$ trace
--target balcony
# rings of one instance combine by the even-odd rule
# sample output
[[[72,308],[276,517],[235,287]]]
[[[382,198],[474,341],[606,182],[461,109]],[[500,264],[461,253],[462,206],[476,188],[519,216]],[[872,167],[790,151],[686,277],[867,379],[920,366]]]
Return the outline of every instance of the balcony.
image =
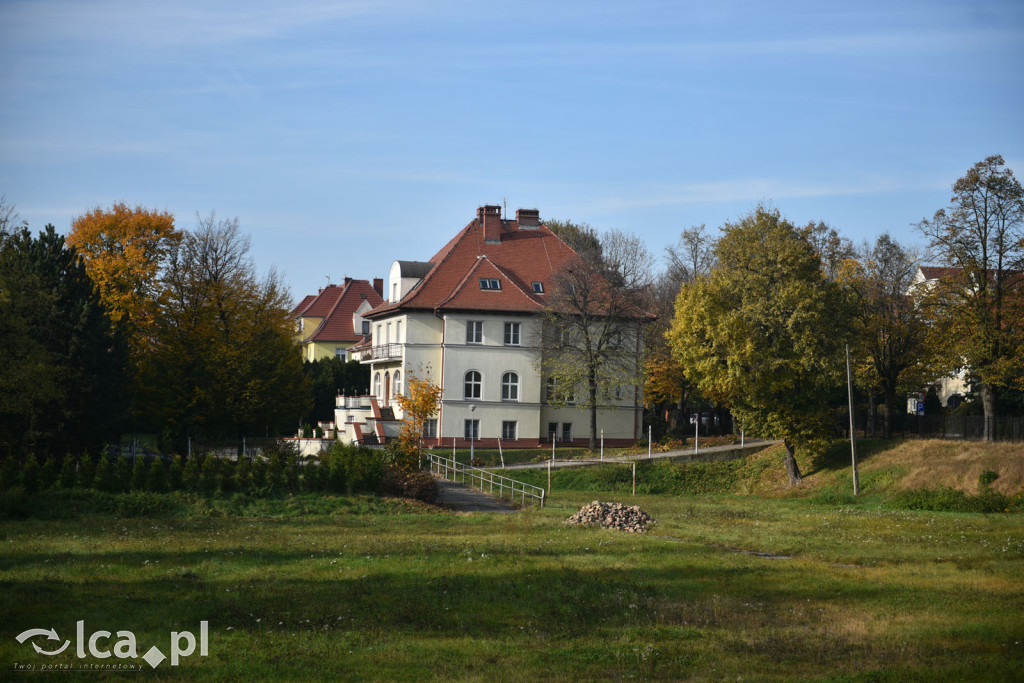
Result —
[[[372,347],[370,360],[384,360],[401,359],[403,355],[402,345],[397,343],[389,343],[391,344],[376,345]]]

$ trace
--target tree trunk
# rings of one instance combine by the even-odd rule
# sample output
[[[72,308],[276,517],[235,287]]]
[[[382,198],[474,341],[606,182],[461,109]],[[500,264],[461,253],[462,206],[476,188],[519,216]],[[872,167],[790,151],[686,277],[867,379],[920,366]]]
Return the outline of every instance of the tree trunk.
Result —
[[[784,460],[789,480],[790,486],[799,486],[802,482],[802,477],[797,463],[794,456],[795,450],[793,446],[787,441],[783,441],[786,452]]]
[[[588,387],[590,407],[589,442],[589,449],[594,450],[597,446],[598,438],[597,413],[598,409],[597,396],[597,389],[595,373],[592,370]]]
[[[894,387],[885,388],[885,410],[884,437],[887,441],[892,439],[893,419],[895,415],[896,405],[896,392]]]
[[[984,441],[995,441],[996,394],[995,388],[992,384],[986,383],[981,385],[980,390],[980,395],[982,400],[984,415]]]

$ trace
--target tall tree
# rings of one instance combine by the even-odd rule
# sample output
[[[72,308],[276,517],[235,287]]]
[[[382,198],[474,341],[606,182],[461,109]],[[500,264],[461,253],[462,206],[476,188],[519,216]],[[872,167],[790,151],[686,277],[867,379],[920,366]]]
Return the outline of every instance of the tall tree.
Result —
[[[1024,190],[1001,156],[995,154],[977,163],[953,185],[949,209],[939,209],[931,220],[924,219],[918,225],[943,265],[952,268],[930,289],[928,301],[934,324],[931,343],[944,356],[948,369],[967,368],[976,379],[986,419],[985,437],[992,440],[999,388],[1011,387],[1021,381],[1024,343]]]
[[[848,260],[840,276],[840,282],[849,287],[855,295],[855,321],[857,346],[866,361],[867,378],[871,386],[877,387],[884,395],[885,409],[884,438],[892,438],[893,421],[897,408],[897,390],[917,388],[923,383],[927,357],[926,326],[918,298],[913,290],[918,260],[915,255],[884,233],[855,260]]]
[[[845,262],[857,257],[856,249],[849,239],[841,236],[834,228],[821,221],[812,221],[800,230],[803,235],[813,247],[821,260],[823,273],[829,280],[836,280]]]
[[[275,271],[260,279],[248,254],[251,238],[240,233],[237,219],[217,221],[211,214],[171,252],[165,279],[167,289],[155,321],[156,344],[152,353],[143,358],[141,409],[179,443],[186,433],[220,437],[283,432],[292,429],[311,407],[310,387],[302,372],[301,358],[287,314],[290,305],[288,293]]]
[[[715,241],[708,233],[704,224],[683,230],[677,243],[665,249],[666,272],[651,287],[652,302],[648,309],[658,317],[647,328],[645,347],[645,373],[644,394],[648,407],[674,403],[676,416],[682,416],[687,403],[691,398],[691,387],[676,356],[669,345],[667,336],[674,313],[675,301],[682,286],[708,274],[713,266]]]
[[[67,453],[97,452],[105,442],[116,437],[126,410],[123,388],[127,352],[122,338],[117,335],[79,257],[50,224],[34,239],[26,227],[5,236],[0,244],[0,423],[0,447],[8,452],[34,451],[39,455],[62,456]]]
[[[540,368],[553,390],[548,392],[548,400],[556,405],[574,402],[578,408],[589,412],[589,441],[591,449],[596,446],[598,438],[597,411],[609,398],[625,388],[631,390],[641,383],[643,324],[654,318],[642,308],[651,281],[650,256],[641,240],[636,236],[613,230],[605,234],[597,244],[580,241],[576,255],[555,278],[554,289],[549,295],[541,341]]]
[[[357,361],[346,361],[336,356],[303,363],[303,370],[312,387],[313,397],[313,411],[307,415],[306,421],[310,423],[334,420],[335,399],[339,391],[364,392],[368,393],[370,385],[370,367]]]
[[[82,255],[89,275],[97,284],[101,297],[115,324],[122,326],[134,343],[139,344],[153,318],[159,286],[159,275],[169,255],[182,236],[175,227],[173,214],[138,207],[133,208],[120,201],[108,210],[97,208],[74,219],[66,242]]]
[[[669,340],[687,376],[704,394],[729,407],[747,429],[785,442],[785,463],[791,486],[802,482],[794,450],[815,448],[827,438],[831,425],[827,396],[841,381],[843,345],[849,335],[844,326],[848,302],[840,286],[825,277],[819,257],[805,235],[773,209],[761,206],[735,224],[726,223],[715,251],[716,265],[709,275],[681,288]]]

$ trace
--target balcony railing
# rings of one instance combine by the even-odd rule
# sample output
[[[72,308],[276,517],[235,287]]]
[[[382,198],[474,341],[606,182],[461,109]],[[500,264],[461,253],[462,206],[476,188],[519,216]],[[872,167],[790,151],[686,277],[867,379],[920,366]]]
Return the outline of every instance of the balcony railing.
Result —
[[[381,360],[398,359],[402,358],[402,345],[397,343],[389,343],[391,344],[376,345],[371,348],[371,358],[374,360]]]

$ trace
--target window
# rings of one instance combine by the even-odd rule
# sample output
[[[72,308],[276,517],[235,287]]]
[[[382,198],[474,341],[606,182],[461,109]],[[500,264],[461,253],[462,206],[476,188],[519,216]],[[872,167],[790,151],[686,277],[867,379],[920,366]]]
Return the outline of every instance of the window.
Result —
[[[335,347],[335,354],[336,358],[339,358],[344,361],[346,356],[346,347]]]
[[[370,322],[363,320],[362,323],[362,335],[366,336],[370,334]]]
[[[392,283],[392,293],[391,302],[396,302],[398,299],[398,283]]]
[[[437,435],[437,419],[434,418],[424,420],[423,427],[423,437],[428,438],[435,438]]]
[[[483,344],[483,321],[468,321],[466,331],[466,344]]]
[[[374,375],[374,395],[379,398],[381,395],[381,375],[379,372]]]
[[[402,377],[400,371],[396,370],[393,379],[393,392],[396,396],[402,394],[402,387],[401,383]]]
[[[506,322],[504,326],[504,345],[519,346],[520,344],[521,332],[521,324],[517,322]]]
[[[480,278],[480,288],[483,290],[501,290],[501,285],[500,280],[493,278]]]
[[[482,375],[477,371],[470,371],[465,374],[464,389],[464,397],[466,400],[475,399],[480,399],[481,395]]]
[[[534,294],[544,294],[544,287],[542,282],[538,282],[534,281],[536,282],[532,282],[532,286]]]
[[[519,401],[519,378],[517,374],[513,372],[507,372],[502,375],[501,393],[502,392],[502,401]]]
[[[402,343],[402,322],[397,320],[396,326],[395,343]]]
[[[503,441],[515,441],[517,438],[517,421],[502,421],[502,435],[501,437]]]
[[[562,428],[562,442],[572,442],[572,423],[563,423]]]
[[[479,440],[479,419],[466,419],[464,422],[464,438],[474,440]]]
[[[557,435],[558,423],[548,423],[548,437],[549,441],[554,441]]]
[[[558,386],[556,379],[552,377],[548,379],[546,390],[547,394],[545,402],[557,404],[561,403],[572,404],[576,403],[576,397],[575,392],[566,391]]]

